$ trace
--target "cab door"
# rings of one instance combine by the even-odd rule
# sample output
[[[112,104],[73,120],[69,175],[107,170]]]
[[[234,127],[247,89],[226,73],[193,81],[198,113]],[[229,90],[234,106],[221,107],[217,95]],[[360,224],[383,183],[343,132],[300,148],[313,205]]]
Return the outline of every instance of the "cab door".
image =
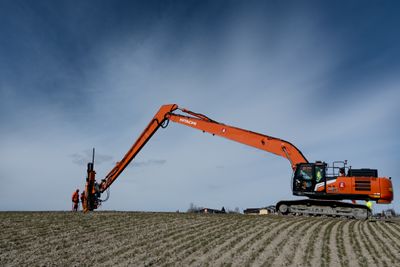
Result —
[[[315,180],[314,191],[317,192],[326,192],[326,177],[325,172],[326,168],[325,164],[315,164],[314,169],[314,174]]]

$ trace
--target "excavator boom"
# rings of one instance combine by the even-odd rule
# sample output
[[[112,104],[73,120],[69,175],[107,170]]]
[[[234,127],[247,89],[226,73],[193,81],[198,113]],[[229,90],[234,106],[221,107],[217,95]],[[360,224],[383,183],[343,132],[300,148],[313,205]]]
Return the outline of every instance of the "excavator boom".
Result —
[[[175,104],[171,104],[162,106],[139,137],[122,159],[121,161],[116,163],[115,167],[110,171],[100,184],[101,194],[114,182],[127,166],[135,157],[158,129],[168,124],[168,120],[181,124],[215,135],[222,137],[250,146],[287,158],[290,162],[293,170],[295,169],[297,164],[308,162],[301,152],[292,144],[284,140],[261,134],[242,129],[217,122],[201,114],[195,113],[186,109],[181,109]],[[173,113],[176,109],[192,116],[186,116]]]
[[[304,156],[299,149],[287,141],[277,138],[246,130],[216,122],[202,115],[197,118],[170,113],[167,118],[177,123],[181,124],[200,130],[250,146],[256,148],[269,152],[288,159],[290,161],[293,171],[299,163],[308,163],[307,159]]]

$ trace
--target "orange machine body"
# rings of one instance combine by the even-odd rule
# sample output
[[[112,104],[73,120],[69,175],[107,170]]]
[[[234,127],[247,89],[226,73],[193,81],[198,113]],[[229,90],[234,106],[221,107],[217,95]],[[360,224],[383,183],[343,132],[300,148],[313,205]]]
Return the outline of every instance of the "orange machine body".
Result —
[[[328,196],[344,198],[349,197],[347,198],[353,199],[352,195],[362,199],[368,200],[372,200],[382,204],[388,204],[392,202],[393,198],[393,191],[392,184],[391,180],[387,177],[358,177],[338,176],[337,178],[333,179],[327,181],[326,187],[324,183],[314,189],[318,192],[325,192]]]
[[[306,196],[313,199],[344,200],[370,200],[385,204],[390,203],[393,199],[393,191],[391,179],[387,177],[378,177],[378,171],[374,169],[354,169],[346,167],[347,162],[335,162],[330,166],[323,162],[318,161],[314,163],[302,163],[298,164],[293,176],[293,195]],[[341,163],[341,168],[334,164]],[[348,170],[346,175],[345,170]]]

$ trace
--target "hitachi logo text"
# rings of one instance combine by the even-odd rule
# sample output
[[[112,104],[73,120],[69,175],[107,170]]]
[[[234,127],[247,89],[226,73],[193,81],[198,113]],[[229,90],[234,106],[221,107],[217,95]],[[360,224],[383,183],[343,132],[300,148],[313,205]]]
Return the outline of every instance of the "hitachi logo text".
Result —
[[[187,119],[183,118],[179,118],[181,119],[178,121],[183,122],[190,125],[197,125],[197,122],[191,121]]]

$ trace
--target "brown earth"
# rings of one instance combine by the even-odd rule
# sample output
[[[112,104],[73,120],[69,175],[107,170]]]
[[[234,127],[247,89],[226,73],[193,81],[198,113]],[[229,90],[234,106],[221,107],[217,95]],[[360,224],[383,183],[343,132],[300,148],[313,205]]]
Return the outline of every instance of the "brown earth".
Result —
[[[95,212],[88,214],[65,212],[0,212],[0,266],[46,266],[50,265],[65,266],[112,266],[116,265],[127,266],[163,266],[168,265],[189,266],[354,266],[400,266],[400,221],[386,221],[372,220],[362,221],[332,218],[265,216],[227,215],[210,215],[175,213],[105,212]]]

